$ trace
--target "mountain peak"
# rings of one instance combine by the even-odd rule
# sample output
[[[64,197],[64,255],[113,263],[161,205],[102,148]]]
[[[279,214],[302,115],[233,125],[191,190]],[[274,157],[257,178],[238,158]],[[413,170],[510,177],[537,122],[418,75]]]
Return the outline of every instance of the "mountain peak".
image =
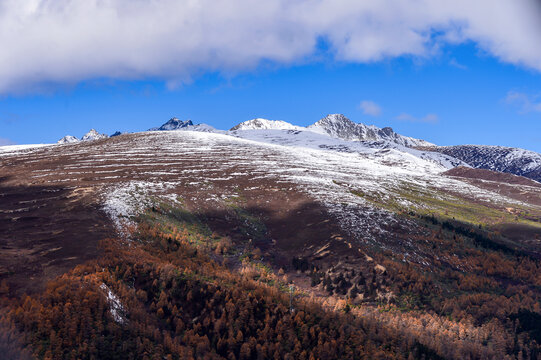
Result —
[[[82,137],[81,140],[84,141],[98,140],[101,139],[108,138],[108,135],[104,134],[101,134],[94,129],[92,129]]]
[[[314,124],[309,126],[308,129],[317,132],[325,134],[348,141],[389,141],[406,147],[425,146],[430,143],[423,140],[416,139],[395,133],[393,129],[389,127],[379,128],[373,125],[368,126],[364,124],[354,122],[342,114],[329,114]]]
[[[171,119],[166,122],[166,123],[159,127],[149,129],[149,131],[161,131],[176,130],[188,127],[189,126],[193,126],[193,122],[189,119],[184,121],[180,120],[176,117],[172,117]]]
[[[342,127],[351,128],[358,124],[356,124],[344,115],[342,114],[328,114],[312,125],[307,128],[316,129],[326,129],[331,128]]]
[[[62,138],[63,139],[58,140],[57,144],[66,144],[79,142],[80,140],[74,136],[70,135],[67,135]]]
[[[368,140],[365,135],[364,129],[365,125],[355,123],[342,114],[330,114],[311,125],[307,129],[317,132],[325,134],[348,141]]]
[[[263,129],[286,130],[297,130],[301,128],[284,121],[278,120],[271,120],[260,118],[255,118],[241,123],[231,128],[230,131],[241,130],[252,130]]]
[[[71,135],[67,135],[65,136],[61,139],[57,141],[57,144],[65,144],[76,143],[80,141],[89,141],[103,139],[110,137],[108,135],[99,133],[99,132],[94,129],[92,129],[86,133],[81,139],[79,139]]]
[[[344,115],[342,114],[328,114],[328,115],[318,121],[319,122],[324,122],[343,123],[350,123],[354,124],[353,121],[352,121]]]

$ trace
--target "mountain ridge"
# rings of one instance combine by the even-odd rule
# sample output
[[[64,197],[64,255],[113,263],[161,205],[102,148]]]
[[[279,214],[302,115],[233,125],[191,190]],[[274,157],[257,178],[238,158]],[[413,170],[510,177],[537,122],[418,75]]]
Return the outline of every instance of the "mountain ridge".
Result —
[[[326,133],[331,136],[350,141],[379,141],[384,140],[408,147],[423,146],[435,145],[424,140],[414,138],[401,135],[397,133],[390,127],[380,128],[374,125],[366,125],[362,123],[355,123],[342,114],[330,114],[315,123],[307,127],[308,130]]]
[[[427,148],[427,150],[439,152],[461,160],[475,168],[484,169],[522,176],[541,182],[541,154],[528,150],[503,146],[489,145],[456,145],[452,146],[440,146]]]
[[[70,135],[67,135],[57,141],[57,144],[67,144],[76,143],[82,141],[90,141],[108,138],[109,136],[105,134],[100,133],[94,129],[92,129],[89,131],[79,139],[74,136]]]
[[[312,124],[305,127],[295,125],[285,121],[256,118],[239,123],[228,130],[219,130],[207,124],[194,124],[192,120],[180,120],[176,117],[171,118],[159,127],[151,128],[147,131],[189,131],[217,133],[246,138],[252,138],[257,141],[280,143],[288,143],[302,145],[302,139],[285,135],[286,131],[294,135],[302,133],[308,134],[313,133],[348,142],[358,143],[369,148],[378,149],[393,149],[411,154],[415,156],[437,162],[448,169],[457,166],[470,166],[474,168],[485,169],[522,176],[541,182],[541,154],[527,150],[502,146],[470,145],[439,146],[422,139],[405,136],[395,132],[391,127],[380,128],[374,125],[369,125],[354,122],[342,114],[329,114]],[[80,139],[73,136],[67,135],[59,140],[57,144],[67,144],[109,137],[92,129]],[[256,135],[249,133],[256,130],[269,133]],[[333,146],[331,142],[323,141],[320,146]],[[437,157],[436,153],[442,154],[447,157]],[[322,141],[312,139],[311,141]]]

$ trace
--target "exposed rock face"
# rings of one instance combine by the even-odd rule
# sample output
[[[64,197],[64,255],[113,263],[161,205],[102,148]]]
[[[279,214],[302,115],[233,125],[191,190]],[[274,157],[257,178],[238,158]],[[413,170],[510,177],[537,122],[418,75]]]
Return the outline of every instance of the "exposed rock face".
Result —
[[[94,129],[91,129],[89,132],[84,135],[81,139],[83,141],[90,141],[108,138],[108,135],[99,133]]]
[[[395,133],[392,128],[388,127],[383,128],[379,128],[373,125],[368,126],[361,123],[355,123],[341,114],[330,114],[320,120],[312,125],[308,126],[309,130],[327,134],[334,137],[349,141],[389,141],[401,145],[409,147],[422,146],[427,146],[434,145],[426,141],[405,136]]]
[[[163,131],[176,130],[188,127],[188,126],[192,126],[194,125],[192,121],[190,120],[185,120],[185,121],[177,119],[175,116],[168,121],[162,125],[162,126],[149,129],[149,131]]]

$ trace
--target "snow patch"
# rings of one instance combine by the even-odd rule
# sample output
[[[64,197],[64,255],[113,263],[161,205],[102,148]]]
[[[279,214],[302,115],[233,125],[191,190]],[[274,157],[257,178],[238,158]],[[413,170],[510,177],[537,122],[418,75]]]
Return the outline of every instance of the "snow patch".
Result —
[[[99,288],[105,292],[109,306],[109,310],[115,322],[123,325],[126,321],[124,315],[126,312],[119,299],[117,295],[113,293],[113,292],[106,284],[102,283]]]

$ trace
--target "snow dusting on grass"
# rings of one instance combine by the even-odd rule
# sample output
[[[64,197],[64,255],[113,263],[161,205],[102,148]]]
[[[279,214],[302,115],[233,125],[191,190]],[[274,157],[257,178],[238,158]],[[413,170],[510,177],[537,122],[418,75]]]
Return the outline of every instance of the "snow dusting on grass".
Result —
[[[128,183],[123,183],[109,190],[104,197],[104,202],[103,209],[113,221],[118,232],[124,236],[128,236],[125,229],[134,224],[132,218],[139,214],[155,203],[151,196],[162,193],[171,187],[171,183],[157,183],[141,181],[132,181]],[[167,197],[176,196],[168,193]]]
[[[125,143],[110,143],[108,150],[93,156],[98,160],[102,156],[112,162],[96,166],[89,161],[72,170],[82,171],[80,167],[99,168],[100,176],[111,166],[111,171],[137,166],[136,173],[129,169],[132,178],[110,187],[103,200],[105,209],[119,230],[131,223],[131,218],[152,205],[152,196],[158,196],[171,200],[175,199],[174,188],[182,187],[188,190],[193,187],[194,200],[198,199],[197,193],[202,191],[211,192],[222,182],[234,183],[241,178],[255,184],[261,179],[297,184],[296,188],[326,206],[330,213],[338,219],[344,228],[360,241],[374,241],[386,233],[385,228],[397,223],[395,211],[385,204],[422,208],[428,198],[443,201],[461,202],[459,195],[474,201],[500,206],[507,204],[529,206],[518,201],[441,174],[451,166],[446,155],[420,151],[397,146],[380,148],[363,142],[350,142],[307,131],[287,130],[248,130],[231,132],[233,136],[223,134],[183,131],[141,133],[132,135],[128,150]],[[361,191],[367,196],[357,196],[355,191]],[[450,191],[458,196],[450,196]]]

